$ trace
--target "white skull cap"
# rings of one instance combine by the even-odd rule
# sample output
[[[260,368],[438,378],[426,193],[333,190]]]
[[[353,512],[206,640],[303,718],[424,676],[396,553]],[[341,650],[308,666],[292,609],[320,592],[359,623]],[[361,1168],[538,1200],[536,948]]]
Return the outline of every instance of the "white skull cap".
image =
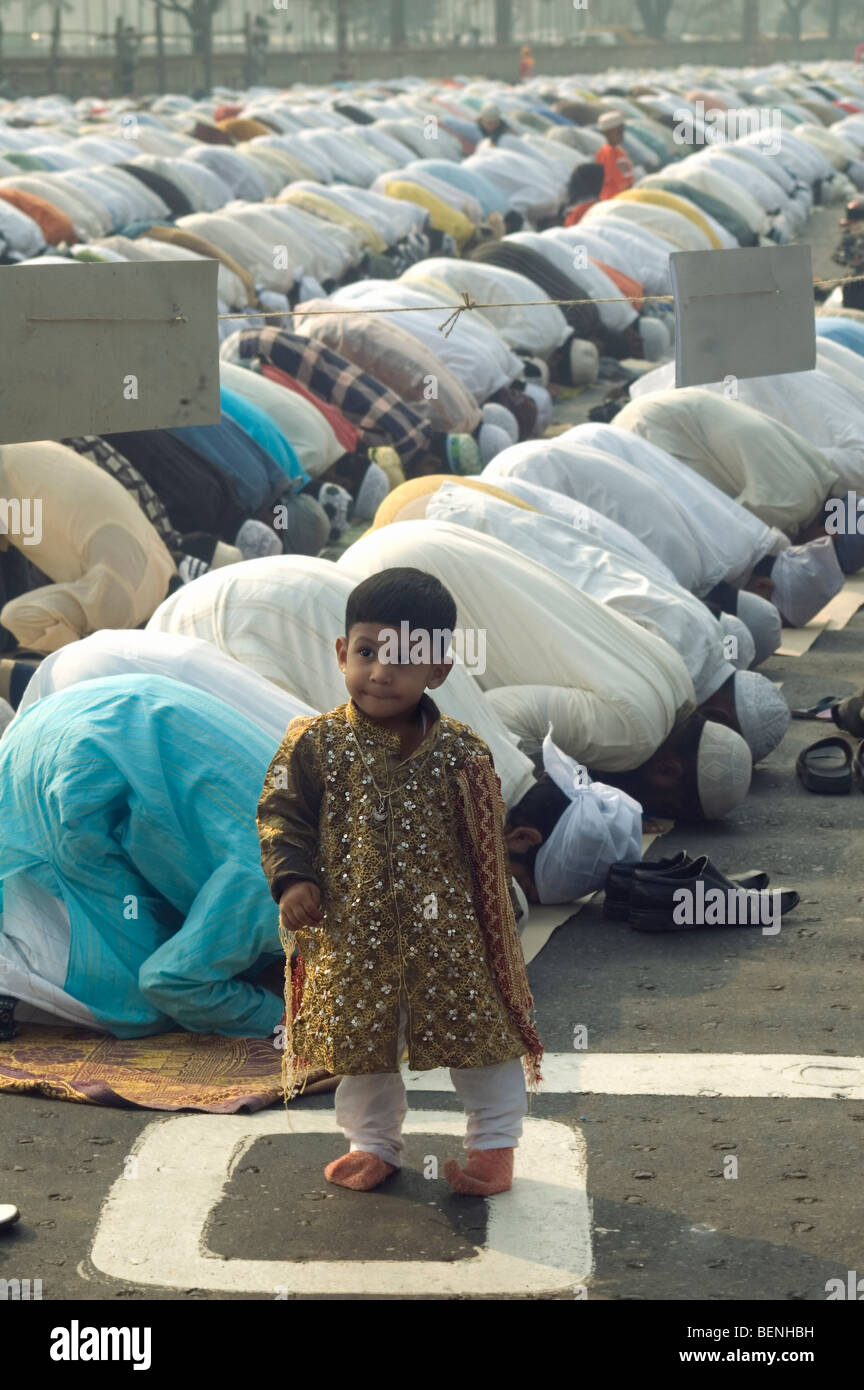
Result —
[[[706,820],[719,819],[742,803],[750,786],[753,759],[747,744],[742,736],[725,725],[706,719],[699,742],[697,756],[697,783],[700,805]]]

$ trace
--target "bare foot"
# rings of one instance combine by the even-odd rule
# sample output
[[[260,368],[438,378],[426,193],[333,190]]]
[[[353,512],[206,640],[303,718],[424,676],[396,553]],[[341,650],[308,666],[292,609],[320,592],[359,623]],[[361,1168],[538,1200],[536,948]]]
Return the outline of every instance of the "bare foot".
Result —
[[[450,1160],[445,1165],[445,1177],[455,1192],[466,1195],[488,1196],[510,1190],[512,1183],[515,1151],[513,1147],[485,1150],[469,1150],[465,1167],[461,1170],[456,1160]]]
[[[324,1168],[324,1176],[330,1182],[356,1191],[367,1191],[375,1188],[396,1170],[395,1166],[388,1163],[376,1155],[358,1150],[347,1153]]]

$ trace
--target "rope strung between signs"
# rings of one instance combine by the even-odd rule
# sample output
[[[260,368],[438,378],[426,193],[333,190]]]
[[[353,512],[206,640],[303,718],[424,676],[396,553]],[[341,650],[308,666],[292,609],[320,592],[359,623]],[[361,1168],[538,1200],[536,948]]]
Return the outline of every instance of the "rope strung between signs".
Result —
[[[553,306],[561,308],[613,303],[676,303],[673,294],[645,294],[632,297],[628,296],[570,299],[551,299],[486,303],[474,300],[468,291],[463,291],[461,304],[362,307],[354,308],[338,305],[332,308],[309,310],[283,310],[263,311],[251,309],[217,315],[218,320],[245,320],[251,318],[292,318],[299,312],[305,317],[329,315],[367,315],[451,311],[448,317],[438,327],[444,337],[448,337],[464,312],[474,310]],[[187,322],[185,315],[178,314],[166,319],[29,317],[25,322],[74,322],[89,323],[112,322]],[[813,280],[813,288],[827,290],[864,282],[864,275],[829,280]],[[754,297],[781,293],[776,289],[759,289],[741,292],[741,297]],[[693,298],[727,297],[724,295],[706,295]]]
[[[448,337],[464,312],[473,310],[554,306],[564,308],[593,304],[647,302],[675,304],[675,297],[671,294],[645,294],[638,296],[624,296],[571,299],[551,299],[486,303],[475,301],[468,291],[462,291],[462,303],[455,305],[401,306],[374,308],[369,307],[355,308],[340,306],[331,308],[302,311],[304,317],[320,316],[334,314],[365,314],[427,312],[438,312],[450,308],[451,314],[438,326],[444,337]],[[218,319],[273,318],[293,317],[297,310],[275,311],[262,311],[252,310],[247,313],[218,314]],[[842,286],[864,282],[864,275],[826,281],[813,280],[814,288],[829,290]],[[743,297],[781,293],[777,290],[742,291]],[[704,297],[725,297],[709,295]]]

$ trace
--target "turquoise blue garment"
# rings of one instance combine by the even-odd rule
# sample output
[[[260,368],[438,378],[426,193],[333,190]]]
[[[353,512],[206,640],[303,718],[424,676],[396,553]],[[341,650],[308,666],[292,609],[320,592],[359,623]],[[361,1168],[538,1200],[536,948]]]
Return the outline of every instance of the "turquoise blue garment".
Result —
[[[289,478],[297,481],[298,488],[309,482],[309,476],[303,468],[295,451],[285,435],[261,407],[223,384],[220,389],[222,412],[233,420],[266,450]]]
[[[864,357],[864,324],[854,319],[841,316],[826,316],[816,316],[816,332],[818,337],[825,337]]]
[[[192,1031],[261,1037],[270,1035],[283,1017],[283,1001],[248,979],[280,954],[277,913],[261,868],[255,814],[267,767],[277,748],[274,739],[214,695],[161,676],[125,675],[84,682],[38,701],[10,729],[0,745],[0,883],[26,871],[65,904],[70,918],[71,942],[65,988],[119,1038],[145,1036],[181,1026]]]

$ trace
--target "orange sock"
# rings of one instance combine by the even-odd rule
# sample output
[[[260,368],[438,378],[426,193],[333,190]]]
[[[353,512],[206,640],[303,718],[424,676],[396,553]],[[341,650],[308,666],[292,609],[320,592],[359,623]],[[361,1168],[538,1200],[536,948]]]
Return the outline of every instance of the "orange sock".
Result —
[[[325,1178],[330,1182],[356,1191],[367,1191],[375,1188],[397,1169],[376,1155],[358,1150],[347,1153],[324,1168]]]
[[[464,1168],[460,1168],[456,1160],[449,1160],[445,1165],[445,1177],[455,1192],[466,1195],[488,1196],[509,1190],[512,1185],[515,1149],[511,1147],[486,1150],[468,1150],[468,1159]]]

